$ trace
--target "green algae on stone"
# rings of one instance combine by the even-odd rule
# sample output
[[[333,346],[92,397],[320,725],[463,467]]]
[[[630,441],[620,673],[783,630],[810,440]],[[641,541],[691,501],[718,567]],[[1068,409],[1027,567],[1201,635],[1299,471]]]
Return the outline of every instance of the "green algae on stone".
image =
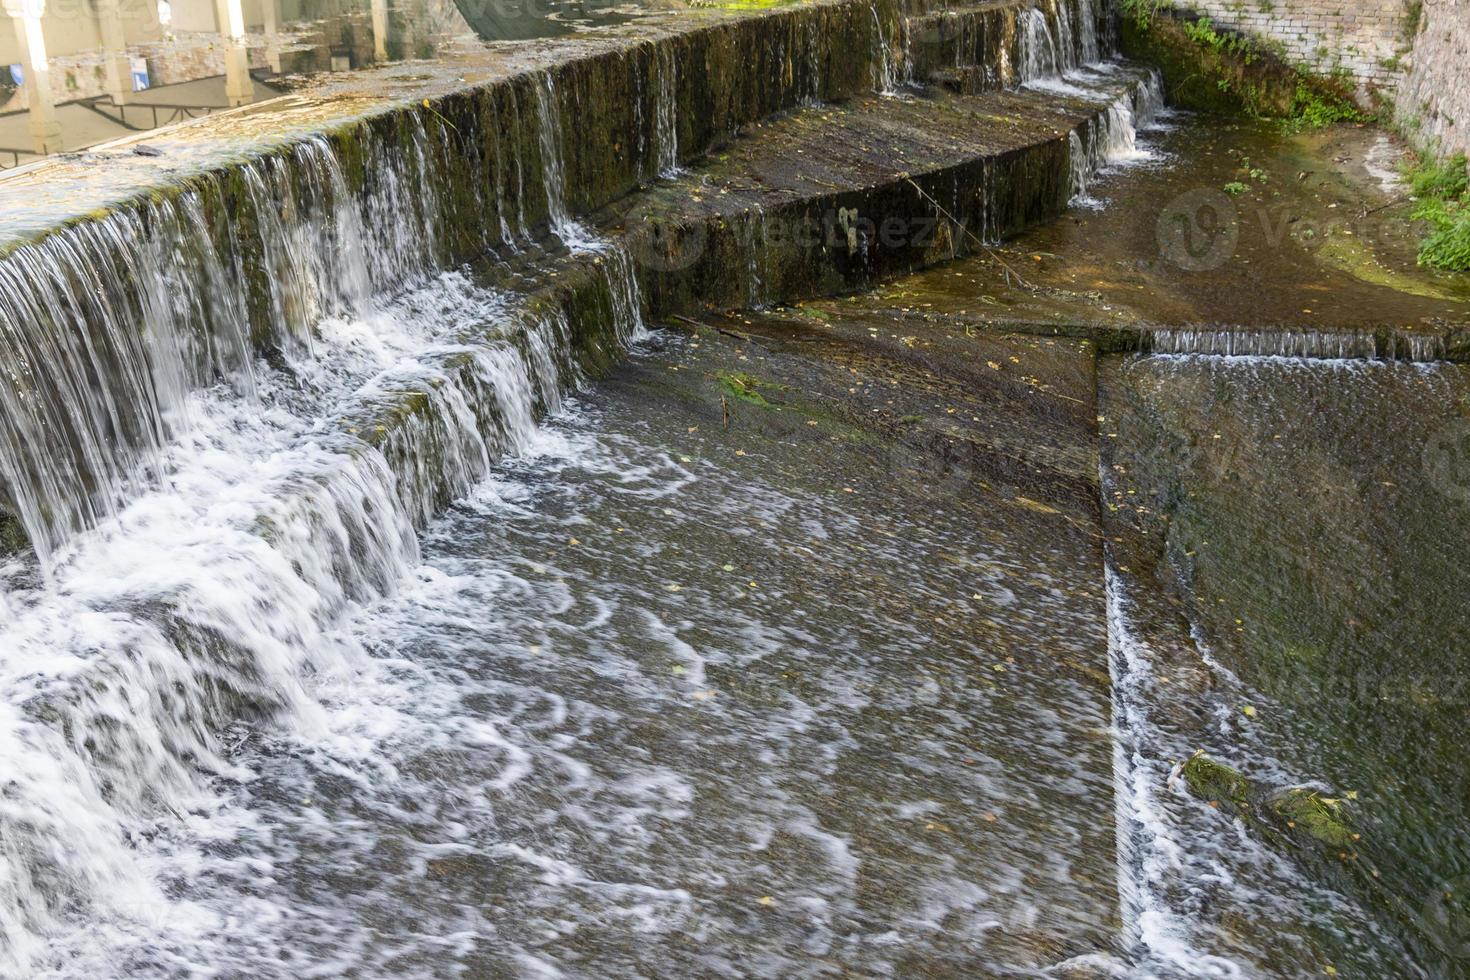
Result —
[[[1293,788],[1269,800],[1267,805],[1280,820],[1285,821],[1288,829],[1301,829],[1318,841],[1337,848],[1353,848],[1359,838],[1345,822],[1342,812],[1342,801],[1307,789]]]
[[[771,404],[761,393],[762,382],[747,373],[732,373],[720,372],[717,377],[722,388],[730,397],[764,408],[771,408]]]
[[[1249,809],[1252,790],[1250,781],[1238,771],[1199,752],[1184,763],[1179,774],[1193,795],[1208,802],[1216,804],[1232,813],[1238,813]]]

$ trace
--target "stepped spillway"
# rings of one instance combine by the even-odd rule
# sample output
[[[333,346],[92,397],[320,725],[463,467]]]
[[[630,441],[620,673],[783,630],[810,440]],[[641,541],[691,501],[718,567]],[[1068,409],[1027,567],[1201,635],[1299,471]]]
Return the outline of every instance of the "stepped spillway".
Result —
[[[0,468],[15,559],[5,566],[2,740],[15,763],[0,813],[5,969],[51,968],[88,921],[107,921],[119,945],[174,916],[204,932],[221,929],[216,910],[195,909],[172,894],[215,843],[199,839],[212,822],[245,833],[219,787],[252,779],[233,759],[234,725],[255,721],[309,734],[328,731],[315,691],[364,669],[366,646],[336,629],[349,610],[397,592],[420,562],[420,531],[485,478],[501,455],[525,448],[566,393],[618,360],[649,319],[716,303],[756,305],[857,287],[972,250],[1062,211],[1116,142],[1119,106],[1146,103],[1150,74],[1130,68],[1100,73],[1081,90],[1009,87],[1075,68],[1107,49],[1101,4],[977,4],[977,23],[1003,12],[1005,43],[989,87],[948,83],[936,92],[914,41],[924,10],[835,1],[752,16],[716,13],[561,44],[469,53],[422,73],[384,68],[146,138],[160,156],[133,153],[138,140],[40,164],[0,180],[0,357],[13,383],[0,388]],[[783,233],[814,221],[824,234],[812,243]],[[882,230],[894,220],[916,232],[891,243]],[[690,263],[667,242],[703,241]],[[690,208],[698,192],[721,200]],[[966,68],[962,49],[945,66]]]

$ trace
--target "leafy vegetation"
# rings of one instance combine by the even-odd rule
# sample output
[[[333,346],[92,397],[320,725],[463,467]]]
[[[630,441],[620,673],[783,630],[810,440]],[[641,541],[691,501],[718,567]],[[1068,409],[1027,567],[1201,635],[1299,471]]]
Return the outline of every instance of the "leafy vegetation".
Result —
[[[1217,25],[1210,17],[1164,17],[1162,0],[1122,0],[1130,29],[1136,29],[1144,58],[1151,55],[1165,67],[1166,80],[1173,78],[1172,94],[1207,110],[1233,109],[1257,118],[1279,119],[1290,129],[1317,129],[1343,122],[1363,122],[1369,119],[1354,102],[1352,80],[1340,74],[1323,74],[1290,58],[1283,44]]]
[[[1357,106],[1339,94],[1299,81],[1292,107],[1292,120],[1308,128],[1321,129],[1342,122],[1364,122],[1368,118]]]
[[[1421,265],[1447,271],[1470,271],[1470,180],[1467,176],[1467,157],[1463,153],[1438,161],[1428,155],[1409,167],[1403,175],[1417,204],[1411,216],[1428,223],[1430,231],[1421,242],[1418,261]]]
[[[1135,22],[1140,30],[1147,30],[1151,26],[1155,16],[1164,4],[1164,0],[1122,0],[1123,13]]]
[[[1420,199],[1427,198],[1450,200],[1463,198],[1470,183],[1470,176],[1467,171],[1467,159],[1465,154],[1461,153],[1439,162],[1432,157],[1421,159],[1410,165],[1403,175],[1413,197]]]

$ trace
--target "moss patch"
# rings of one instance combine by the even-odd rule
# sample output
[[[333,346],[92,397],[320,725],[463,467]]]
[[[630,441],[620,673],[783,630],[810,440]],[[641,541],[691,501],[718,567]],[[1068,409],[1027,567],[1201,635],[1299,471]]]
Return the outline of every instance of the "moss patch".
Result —
[[[1318,75],[1289,62],[1280,46],[1214,24],[1209,18],[1181,15],[1163,9],[1153,0],[1126,0],[1120,40],[1124,54],[1159,66],[1171,105],[1198,111],[1225,114],[1243,113],[1253,117],[1280,120],[1294,127],[1319,128],[1341,122],[1362,122],[1368,118],[1353,102],[1351,84],[1345,79]]]
[[[1201,752],[1196,754],[1183,765],[1180,774],[1186,785],[1194,796],[1234,813],[1248,810],[1251,784],[1243,774],[1229,766],[1211,759]]]
[[[1301,830],[1317,840],[1336,848],[1353,848],[1358,837],[1344,821],[1341,810],[1342,801],[1305,789],[1292,789],[1270,801],[1268,805],[1273,813],[1291,830]]]
[[[751,375],[744,373],[722,373],[716,375],[724,392],[732,398],[765,408],[773,407],[761,392],[762,383]]]

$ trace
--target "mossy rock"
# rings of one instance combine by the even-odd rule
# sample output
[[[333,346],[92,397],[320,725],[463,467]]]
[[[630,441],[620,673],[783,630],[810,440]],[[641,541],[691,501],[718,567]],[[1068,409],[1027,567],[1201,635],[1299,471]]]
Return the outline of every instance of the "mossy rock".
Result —
[[[1214,760],[1201,752],[1196,754],[1181,767],[1180,775],[1192,794],[1253,825],[1269,841],[1299,851],[1304,848],[1327,857],[1356,850],[1359,837],[1350,824],[1341,800],[1306,788],[1294,788],[1278,792],[1257,784],[1234,768]]]
[[[742,373],[722,373],[717,376],[722,388],[730,397],[761,407],[771,407],[769,401],[759,392],[762,384],[759,380],[748,374]]]
[[[1180,774],[1193,795],[1199,798],[1216,804],[1232,813],[1249,810],[1252,786],[1249,780],[1240,772],[1201,753],[1197,753],[1182,766]]]
[[[1310,790],[1298,788],[1288,791],[1268,801],[1269,810],[1290,830],[1303,831],[1317,840],[1336,848],[1352,848],[1356,846],[1357,836],[1344,820],[1341,801]]]

